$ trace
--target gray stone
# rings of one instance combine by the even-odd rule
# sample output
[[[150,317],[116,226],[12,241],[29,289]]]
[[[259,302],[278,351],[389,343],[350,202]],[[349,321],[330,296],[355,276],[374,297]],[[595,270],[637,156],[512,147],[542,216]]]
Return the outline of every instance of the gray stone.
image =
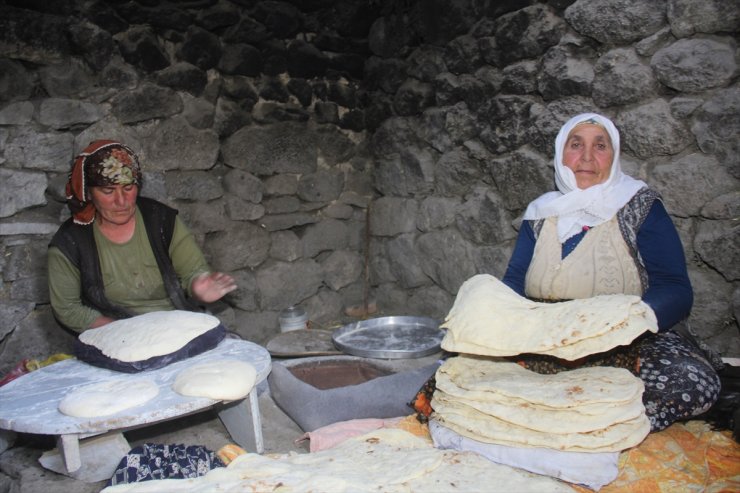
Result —
[[[471,35],[465,34],[454,39],[445,46],[443,61],[446,69],[455,74],[475,72],[473,71],[482,64],[482,59],[477,39]]]
[[[239,169],[231,169],[224,175],[223,182],[224,190],[242,199],[253,203],[258,204],[262,201],[263,185],[262,181],[250,173]]]
[[[262,204],[264,207],[266,214],[283,214],[296,212],[300,210],[301,202],[296,196],[280,196],[278,197],[267,198],[263,200]]]
[[[69,172],[73,155],[73,147],[74,137],[71,133],[49,132],[38,131],[30,126],[18,127],[9,137],[4,148],[4,156],[9,166],[56,172]]]
[[[339,198],[340,203],[349,205],[361,208],[366,208],[370,202],[370,197],[366,195],[361,195],[355,191],[351,190],[347,190],[342,193]]]
[[[573,95],[590,96],[592,91],[592,84],[594,80],[593,54],[590,49],[586,49],[570,45],[558,45],[549,49],[542,58],[542,69],[538,79],[538,90],[545,100],[551,100]]]
[[[270,258],[287,262],[291,262],[302,257],[302,246],[301,241],[293,231],[287,230],[285,231],[277,231],[271,234],[271,244],[269,252]]]
[[[418,136],[432,147],[440,152],[444,153],[474,137],[479,133],[480,129],[474,114],[470,111],[465,103],[458,103],[452,106],[440,108],[431,108],[423,113],[417,131]]]
[[[434,87],[432,84],[420,81],[409,77],[399,88],[396,92],[393,102],[394,108],[397,114],[403,116],[418,115],[426,108],[432,105],[435,99],[434,92]]]
[[[303,256],[306,258],[311,258],[324,251],[341,250],[346,248],[348,244],[348,230],[345,222],[333,219],[325,219],[321,221],[307,226],[301,238],[303,246]]]
[[[247,267],[257,267],[267,258],[270,247],[270,238],[268,233],[262,228],[249,223],[244,223],[238,228],[232,228],[227,231],[212,234],[207,237],[204,250],[208,253],[214,269],[227,272],[238,270]]]
[[[260,307],[264,310],[281,310],[289,306],[297,305],[317,293],[322,283],[323,275],[320,264],[311,259],[300,259],[291,263],[272,261],[259,268],[256,274],[260,297]]]
[[[565,9],[565,20],[580,34],[593,38],[604,44],[624,44],[638,40],[654,33],[665,26],[666,22],[665,18],[666,0],[658,0],[647,2],[639,0],[577,0]]]
[[[315,214],[302,212],[297,212],[297,213],[266,215],[260,219],[260,225],[270,232],[289,229],[294,227],[317,223],[319,220]]]
[[[373,54],[383,58],[390,58],[396,55],[404,46],[408,45],[408,41],[410,40],[411,32],[404,26],[402,18],[397,17],[380,17],[374,21],[368,34],[368,46]]]
[[[389,268],[394,272],[394,277],[404,289],[412,288],[424,285],[430,284],[430,279],[425,273],[422,267],[418,252],[415,247],[416,234],[411,233],[401,234],[389,240],[385,244],[385,248],[384,253],[388,259]]]
[[[166,174],[166,185],[168,195],[176,199],[209,201],[223,196],[223,191],[220,178],[212,173],[201,171],[171,171]]]
[[[476,187],[470,195],[465,198],[465,202],[458,208],[458,213],[456,217],[456,225],[463,237],[479,245],[486,245],[495,244],[515,237],[516,233],[510,225],[512,219],[506,210],[505,201],[493,190],[483,187]]]
[[[507,210],[514,211],[521,211],[533,200],[539,196],[552,182],[552,170],[547,161],[544,157],[525,148],[508,155],[488,161],[490,173]]]
[[[226,231],[236,227],[236,224],[230,220],[225,213],[225,203],[221,200],[214,200],[205,204],[201,202],[187,203],[181,203],[176,205],[180,211],[183,220],[194,233],[203,234],[219,231]]]
[[[299,176],[292,174],[280,174],[268,177],[264,179],[264,193],[269,196],[282,195],[293,195],[297,193]]]
[[[221,97],[217,100],[215,110],[213,128],[220,137],[228,137],[239,129],[248,125],[251,121],[251,116],[249,111],[244,109],[237,103]]]
[[[0,101],[10,101],[27,100],[31,94],[34,88],[34,83],[32,79],[32,74],[29,73],[20,62],[15,62],[9,59],[3,58],[0,62]]]
[[[310,173],[303,176],[299,179],[297,193],[298,197],[304,201],[313,202],[326,202],[336,200],[342,191],[344,185],[344,181],[342,173],[337,171],[319,170],[314,173]]]
[[[418,250],[423,270],[434,282],[438,286],[442,288],[451,294],[455,294],[462,283],[476,273],[475,267],[470,250],[470,246],[459,233],[452,229],[423,233],[418,239],[416,246]]]
[[[261,204],[256,204],[232,195],[228,195],[225,200],[226,200],[225,208],[230,219],[240,221],[254,221],[262,218],[265,214],[265,207]]]
[[[187,94],[182,94],[183,104],[184,105],[182,115],[192,127],[200,129],[206,129],[214,126],[216,108],[212,103],[203,98],[197,97],[193,97]]]
[[[0,217],[9,217],[25,209],[47,203],[44,193],[47,187],[47,179],[45,174],[40,172],[35,172],[4,168],[0,168],[0,188],[2,191],[0,201]],[[17,191],[23,191],[23,193],[17,193]]]
[[[153,119],[170,117],[182,111],[183,107],[182,99],[171,89],[157,86],[151,83],[145,82],[136,88],[122,91],[111,99],[111,111],[121,122],[129,124]]]
[[[27,301],[41,304],[45,304],[49,303],[49,289],[48,278],[45,274],[41,275],[21,278],[11,283],[10,288],[10,299],[14,301]]]
[[[418,210],[418,202],[413,199],[406,199],[394,197],[381,197],[374,201],[370,210],[370,230],[373,235],[382,236],[393,236],[397,234],[412,232],[416,230],[416,218]]]
[[[557,16],[553,8],[540,4],[535,4],[501,16],[494,21],[497,47],[500,51],[501,61],[506,64],[523,59],[536,57],[542,54],[550,47],[558,44],[567,27],[561,18]]]
[[[710,269],[694,267],[689,263],[689,273],[694,293],[694,302],[689,320],[692,329],[714,349],[724,356],[738,353],[740,346],[737,335],[737,326],[733,323],[733,316],[731,308],[732,286],[726,283],[721,275]]]
[[[115,36],[119,49],[125,60],[129,63],[142,69],[146,72],[153,72],[164,68],[169,65],[169,59],[164,49],[161,45],[151,26],[145,25],[133,26],[126,31]]]
[[[0,302],[0,319],[4,320],[0,327],[0,340],[2,340],[15,329],[17,325],[29,315],[33,310],[35,306],[35,302],[30,301],[5,300]]]
[[[658,50],[666,46],[675,41],[675,39],[672,34],[669,27],[662,28],[655,33],[641,40],[634,45],[634,48],[637,54],[644,57],[650,57],[655,54]]]
[[[714,268],[730,282],[740,279],[740,225],[736,218],[724,220],[700,221],[694,241],[694,249],[703,261]]]
[[[225,300],[239,309],[247,311],[254,311],[258,309],[258,291],[256,277],[252,271],[247,269],[243,269],[231,272],[237,284],[237,289],[226,295]]]
[[[514,63],[505,67],[502,72],[503,80],[501,86],[502,90],[508,93],[517,94],[528,94],[537,91],[537,76],[540,70],[539,63],[533,60],[525,60],[523,61]]]
[[[695,113],[695,119],[691,129],[695,136],[700,149],[707,154],[715,154],[722,165],[736,178],[740,179],[740,141],[737,137],[740,133],[740,88],[734,87],[715,92]]]
[[[632,48],[616,48],[603,55],[594,66],[594,75],[592,96],[597,106],[604,107],[634,103],[642,99],[652,98],[657,93],[658,83],[649,66],[643,63]]]
[[[354,209],[350,206],[345,204],[339,203],[332,203],[322,209],[322,214],[327,217],[335,219],[351,219],[354,215]]]
[[[439,197],[431,196],[425,198],[421,203],[417,215],[416,226],[418,230],[425,232],[437,229],[443,229],[453,224],[457,210],[461,202],[458,198]]]
[[[71,50],[67,36],[68,26],[66,18],[61,16],[51,15],[28,9],[23,9],[4,6],[2,16],[0,16],[0,53],[3,57],[40,64],[45,64],[58,62],[68,56]]]
[[[407,301],[406,313],[411,316],[417,316],[430,317],[441,321],[446,316],[454,301],[454,297],[438,286],[424,286],[417,289],[413,290]]]
[[[316,131],[317,141],[321,159],[329,166],[333,166],[351,160],[357,151],[357,144],[345,133],[335,127],[328,125],[317,127]]]
[[[248,171],[258,176],[280,173],[294,173],[303,174],[315,171],[317,164],[317,135],[309,128],[303,124],[291,122],[284,122],[260,127],[245,127],[237,131],[224,142],[221,149],[224,161],[227,165]]]
[[[165,120],[139,125],[136,130],[147,159],[148,167],[158,170],[207,170],[212,168],[217,160],[220,148],[218,135],[210,129],[201,130],[191,127],[183,117],[176,117]]]
[[[704,100],[694,97],[675,97],[669,102],[672,114],[673,114],[678,118],[689,118],[702,104]]]
[[[259,76],[263,66],[263,63],[260,52],[255,47],[245,44],[234,44],[223,47],[223,52],[218,64],[218,69],[225,74],[236,75],[242,75],[252,77]]]
[[[200,95],[206,87],[208,80],[207,73],[195,66],[186,62],[179,62],[156,72],[155,77],[158,84],[171,88],[178,91],[186,91],[196,96]]]
[[[28,101],[21,101],[8,104],[0,110],[0,125],[24,125],[30,123],[33,117],[34,111],[34,104]]]
[[[685,148],[690,144],[690,133],[683,122],[675,118],[671,113],[669,104],[664,99],[659,99],[632,109],[628,109],[620,114],[615,123],[621,131],[622,143],[622,148],[641,158],[647,158],[655,156],[676,154]]]
[[[447,71],[444,58],[444,49],[438,46],[423,45],[416,48],[405,60],[407,74],[416,79],[426,82],[432,82],[435,77],[439,74]]]
[[[72,347],[75,337],[58,326],[54,319],[49,305],[40,305],[23,319],[18,322],[14,330],[3,341],[4,349],[0,357],[0,374],[5,374],[22,360],[26,358],[43,360],[56,353],[62,353],[72,354]]]
[[[110,33],[91,22],[84,21],[73,23],[69,26],[70,38],[73,44],[82,55],[85,61],[95,70],[101,70],[107,65],[111,58],[115,47],[113,39]]]
[[[328,257],[321,262],[321,266],[325,274],[324,281],[332,290],[337,291],[344,287],[349,285],[358,280],[363,270],[363,260],[357,252],[346,250],[337,250],[330,253]]]
[[[309,315],[309,319],[312,328],[333,328],[338,326],[339,319],[339,315],[342,311],[343,305],[343,300],[341,295],[328,289],[322,288],[317,294],[309,298],[302,304]]]
[[[738,181],[729,175],[717,162],[715,157],[698,153],[694,153],[678,159],[671,163],[654,166],[652,173],[652,182],[661,193],[667,208],[673,214],[684,217],[699,215],[704,205],[717,196],[735,191],[738,187]],[[697,187],[696,183],[702,183],[702,187]]]
[[[735,190],[717,197],[709,201],[701,210],[701,216],[710,219],[719,219],[732,220],[740,217],[740,190]]]
[[[651,65],[656,74],[657,79],[663,84],[673,89],[684,92],[694,93],[725,85],[732,80],[737,70],[736,51],[733,40],[726,38],[694,38],[690,39],[681,39],[670,45],[658,51],[652,56]]]
[[[727,32],[735,30],[740,23],[740,3],[736,0],[707,0],[700,2],[689,0],[669,0],[667,7],[667,17],[672,31],[677,38],[684,38],[696,33],[706,33]]]
[[[93,123],[99,120],[103,117],[104,113],[103,109],[99,105],[83,101],[74,100],[74,99],[52,98],[42,100],[39,105],[38,112],[38,121],[42,124],[58,130],[80,125]]]
[[[440,157],[436,164],[435,175],[435,188],[438,193],[447,196],[459,196],[464,195],[470,191],[470,187],[482,181],[486,181],[485,172],[485,166],[467,147],[459,147],[451,150]]]
[[[231,328],[243,338],[264,346],[273,337],[279,333],[278,312],[274,311],[264,311],[248,312],[237,309],[234,324]]]
[[[385,283],[377,286],[375,293],[378,309],[383,313],[390,313],[398,315],[413,315],[410,311],[408,304],[409,292],[392,283]]]
[[[135,127],[125,126],[113,117],[109,116],[91,125],[79,133],[74,140],[74,152],[70,151],[66,165],[62,171],[69,172],[73,158],[92,142],[99,139],[107,139],[119,141],[130,147],[138,155],[143,168],[147,170],[150,166],[147,154],[145,149],[143,149],[138,136]]]
[[[39,71],[39,81],[48,95],[55,98],[80,98],[93,97],[97,98],[104,97],[101,93],[108,93],[108,88],[103,89],[96,86],[96,81],[94,76],[86,66],[80,60],[74,59],[65,59],[59,63],[45,66]]]
[[[491,101],[479,110],[480,117],[490,124],[482,130],[479,138],[492,153],[501,154],[514,150],[521,146],[530,143],[530,134],[532,130],[533,116],[532,109],[535,99],[529,96],[501,95]]]
[[[472,248],[471,254],[478,273],[488,273],[501,280],[506,272],[513,248],[514,240],[510,240],[496,245],[486,245],[476,246]]]

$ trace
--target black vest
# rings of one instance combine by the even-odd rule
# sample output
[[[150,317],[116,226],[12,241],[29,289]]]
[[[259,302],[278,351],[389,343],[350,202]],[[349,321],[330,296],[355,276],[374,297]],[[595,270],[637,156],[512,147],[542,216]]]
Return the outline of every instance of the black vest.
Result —
[[[114,319],[128,318],[136,315],[125,308],[113,304],[106,298],[96,244],[93,232],[93,225],[78,225],[70,217],[59,229],[48,245],[57,247],[80,272],[82,303],[99,311],[103,314]],[[145,227],[153,253],[163,279],[166,291],[175,308],[182,310],[199,311],[198,307],[188,299],[182,289],[168,252],[174,229],[175,221],[178,211],[152,199],[138,197],[137,205],[143,217]]]

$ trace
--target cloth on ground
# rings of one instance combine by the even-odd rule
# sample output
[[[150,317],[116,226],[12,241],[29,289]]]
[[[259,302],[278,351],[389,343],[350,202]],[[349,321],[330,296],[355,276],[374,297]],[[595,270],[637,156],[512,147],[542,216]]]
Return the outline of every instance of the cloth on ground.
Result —
[[[519,468],[538,474],[551,476],[572,483],[586,485],[589,489],[598,490],[618,477],[619,452],[589,453],[559,451],[554,449],[514,447],[481,442],[462,436],[432,419],[427,425],[436,448],[475,452],[493,462]]]
[[[273,364],[271,373],[268,379],[271,395],[280,408],[294,420],[303,430],[308,432],[333,423],[354,419],[373,418],[389,418],[409,415],[412,410],[408,405],[409,401],[428,378],[434,374],[440,364],[436,362],[424,367],[375,378],[360,384],[321,390],[299,379],[283,364]]]
[[[146,443],[132,449],[120,462],[107,486],[152,480],[165,479],[182,479],[199,477],[218,467],[224,467],[224,464],[215,453],[202,446],[186,446],[182,444],[172,444],[168,445],[160,444]]]

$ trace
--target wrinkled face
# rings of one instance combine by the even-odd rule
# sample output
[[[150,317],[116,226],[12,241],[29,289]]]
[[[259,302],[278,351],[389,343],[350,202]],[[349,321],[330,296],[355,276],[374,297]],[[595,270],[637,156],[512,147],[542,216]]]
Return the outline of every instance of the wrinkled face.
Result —
[[[136,210],[136,200],[138,192],[138,186],[134,184],[128,184],[126,185],[96,186],[89,188],[91,199],[97,211],[97,216],[100,221],[100,226],[123,225],[134,219]]]
[[[606,130],[602,126],[593,124],[579,124],[570,132],[563,151],[563,164],[574,172],[577,185],[581,190],[604,182],[609,178],[614,156],[614,152],[610,138]]]

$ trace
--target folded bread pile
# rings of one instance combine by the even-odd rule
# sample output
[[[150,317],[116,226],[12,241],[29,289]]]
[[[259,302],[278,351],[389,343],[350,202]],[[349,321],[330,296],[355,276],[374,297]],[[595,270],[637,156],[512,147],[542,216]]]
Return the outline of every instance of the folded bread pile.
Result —
[[[457,356],[447,360],[436,373],[436,387],[431,404],[434,410],[433,419],[461,435],[482,442],[521,447],[540,447],[573,452],[616,452],[638,445],[650,431],[650,424],[642,405],[643,382],[624,369],[608,367],[590,367],[549,375],[536,374],[514,363],[470,356]]]
[[[616,294],[554,303],[534,302],[519,295],[503,283],[491,275],[482,274],[471,277],[460,288],[454,303],[441,327],[447,329],[441,345],[446,351],[491,356],[512,356],[528,353],[548,355],[567,360],[574,360],[630,343],[645,331],[658,332],[657,321],[653,310],[637,296]]]
[[[653,312],[638,296],[610,295],[558,303],[537,303],[520,296],[492,275],[476,275],[462,285],[451,310],[442,325],[447,331],[442,343],[442,349],[462,354],[446,361],[436,373],[436,389],[431,404],[434,411],[432,419],[463,436],[483,442],[522,447],[541,447],[572,452],[617,452],[639,444],[651,430],[642,401],[643,382],[627,370],[613,367],[587,367],[551,375],[541,375],[501,358],[523,354],[539,354],[574,360],[627,344],[646,331],[657,332],[657,321]]]

